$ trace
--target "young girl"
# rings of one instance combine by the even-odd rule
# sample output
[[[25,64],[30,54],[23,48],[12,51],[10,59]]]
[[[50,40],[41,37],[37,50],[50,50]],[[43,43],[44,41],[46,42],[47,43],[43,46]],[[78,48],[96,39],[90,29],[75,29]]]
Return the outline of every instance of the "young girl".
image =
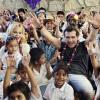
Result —
[[[7,68],[7,57],[11,56],[12,57],[14,58],[12,62],[13,64],[12,65],[12,69],[14,69],[18,68],[18,64],[21,59],[22,59],[22,55],[20,53],[18,49],[19,47],[19,45],[17,41],[15,36],[9,36],[6,41],[6,48],[5,52],[2,57],[1,60],[1,64],[0,68],[4,70]]]
[[[40,86],[45,85],[49,84],[48,83],[48,81],[51,77],[52,69],[49,63],[46,64],[46,58],[44,52],[41,48],[32,48],[30,51],[31,60],[30,60],[32,68],[33,68],[33,72],[34,72],[36,76],[36,80],[37,79]]]
[[[19,66],[18,71],[19,74],[21,79],[19,81],[13,82],[10,86],[10,81],[11,81],[9,77],[11,73],[11,60],[10,60],[11,58],[8,59],[7,62],[8,60],[8,65],[4,81],[3,89],[4,91],[4,97],[8,97],[7,100],[17,100],[15,99],[20,100],[42,100],[42,98],[38,87],[37,82],[34,77],[34,74],[29,66],[30,59],[29,55],[25,56],[24,56],[22,60],[22,62]],[[29,81],[30,83],[31,90],[29,87],[28,84]],[[27,81],[26,79],[27,77]]]
[[[4,70],[7,68],[7,57],[12,56],[10,57],[14,57],[13,61],[12,62],[13,64],[11,65],[13,65],[12,68],[13,69],[14,69],[18,68],[18,64],[21,59],[22,59],[22,55],[20,53],[18,49],[19,47],[19,45],[17,41],[15,36],[9,36],[6,41],[6,48],[5,52],[2,57],[1,60],[1,64],[0,68]]]
[[[74,100],[74,93],[73,88],[65,81],[68,80],[68,69],[66,69],[66,66],[62,63],[61,62],[59,63],[58,64],[55,69],[54,72],[54,76],[53,74],[54,78],[54,81],[48,84],[48,85],[45,92],[43,98],[44,96],[44,100]]]

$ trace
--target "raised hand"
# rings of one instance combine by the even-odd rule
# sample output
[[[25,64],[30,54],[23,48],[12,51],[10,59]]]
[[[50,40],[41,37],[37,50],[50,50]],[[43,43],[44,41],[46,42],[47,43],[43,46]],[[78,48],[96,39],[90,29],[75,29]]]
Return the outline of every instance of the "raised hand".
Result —
[[[92,42],[88,42],[90,43],[86,45],[87,50],[89,55],[92,55],[96,53],[96,51],[95,44]]]
[[[53,23],[57,26],[59,26],[59,25],[61,21],[57,16],[55,19],[55,23]]]
[[[10,68],[15,68],[16,62],[16,61],[13,55],[9,55],[6,59],[7,66]]]
[[[30,55],[29,54],[25,55],[25,57],[23,54],[22,63],[24,66],[25,67],[29,67],[30,59]]]
[[[100,14],[98,13],[96,14],[95,15],[91,20],[88,21],[94,26],[92,27],[96,28],[100,29]]]

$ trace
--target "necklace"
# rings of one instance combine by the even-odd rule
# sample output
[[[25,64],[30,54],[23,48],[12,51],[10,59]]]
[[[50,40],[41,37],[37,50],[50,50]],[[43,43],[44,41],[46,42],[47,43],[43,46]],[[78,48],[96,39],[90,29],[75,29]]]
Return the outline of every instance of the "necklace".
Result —
[[[76,52],[77,48],[79,44],[78,42],[74,49],[68,62],[67,63],[68,68],[71,64]],[[61,59],[62,61],[64,57],[64,53],[66,52],[67,45],[65,45],[61,53]]]

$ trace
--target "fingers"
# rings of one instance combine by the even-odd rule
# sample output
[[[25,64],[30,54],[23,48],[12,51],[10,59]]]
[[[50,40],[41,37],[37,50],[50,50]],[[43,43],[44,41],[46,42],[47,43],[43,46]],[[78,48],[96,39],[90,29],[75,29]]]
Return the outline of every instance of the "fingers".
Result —
[[[7,66],[12,67],[16,65],[16,61],[13,55],[8,55],[10,56],[6,57],[6,60]]]
[[[22,62],[25,67],[29,66],[30,60],[30,55],[28,53],[27,55],[23,55]]]

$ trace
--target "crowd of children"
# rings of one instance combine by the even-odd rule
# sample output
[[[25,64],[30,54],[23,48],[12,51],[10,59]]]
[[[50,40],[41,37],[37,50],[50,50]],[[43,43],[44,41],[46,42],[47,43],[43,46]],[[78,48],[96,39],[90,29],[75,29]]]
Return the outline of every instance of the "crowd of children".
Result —
[[[42,7],[35,12],[31,11],[27,11],[26,9],[20,8],[17,12],[11,11],[7,9],[0,12],[0,100],[100,100],[100,13],[95,11],[91,12],[85,13],[83,8],[78,12],[69,12],[66,14],[62,11],[57,11],[56,14],[48,12]]]

